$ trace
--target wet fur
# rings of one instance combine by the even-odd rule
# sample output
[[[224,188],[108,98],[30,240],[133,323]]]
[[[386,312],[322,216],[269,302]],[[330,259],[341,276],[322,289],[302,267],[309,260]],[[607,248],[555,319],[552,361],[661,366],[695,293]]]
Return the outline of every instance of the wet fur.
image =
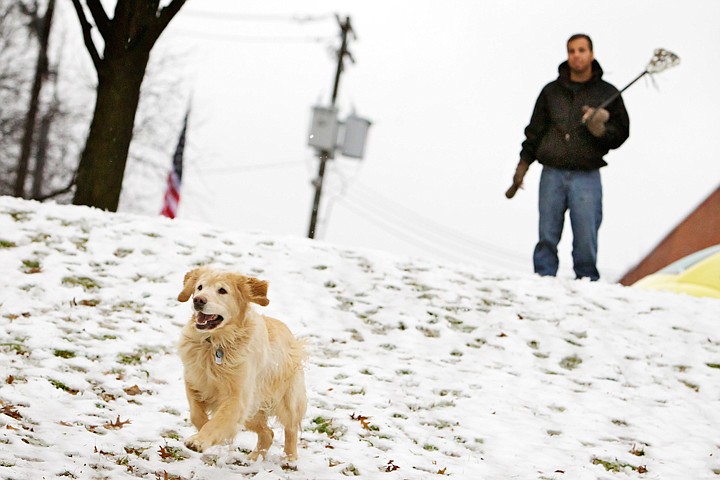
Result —
[[[207,299],[209,314],[222,314],[224,319],[218,327],[208,331],[198,329],[195,324],[198,315],[196,311],[183,329],[178,351],[183,362],[186,392],[190,408],[190,420],[199,431],[187,439],[185,445],[194,450],[203,451],[211,446],[232,441],[241,425],[258,434],[257,446],[250,455],[251,460],[266,456],[273,439],[273,433],[268,424],[268,417],[276,416],[284,428],[284,452],[288,460],[297,460],[297,435],[307,405],[303,366],[305,355],[302,342],[298,341],[282,321],[256,313],[250,306],[251,302],[264,306],[268,304],[266,282],[238,274],[213,270],[205,266],[186,273],[178,300],[183,302],[200,295]],[[221,365],[215,363],[215,351],[222,350],[224,356]],[[220,287],[226,290],[225,294],[219,294]]]

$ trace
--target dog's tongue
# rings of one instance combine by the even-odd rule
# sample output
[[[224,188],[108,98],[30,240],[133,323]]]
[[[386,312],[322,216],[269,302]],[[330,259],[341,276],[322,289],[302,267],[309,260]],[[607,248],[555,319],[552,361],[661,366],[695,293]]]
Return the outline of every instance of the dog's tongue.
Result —
[[[209,315],[199,312],[197,314],[197,318],[196,323],[199,325],[204,325],[208,323],[209,322],[216,320],[218,316],[216,315]]]

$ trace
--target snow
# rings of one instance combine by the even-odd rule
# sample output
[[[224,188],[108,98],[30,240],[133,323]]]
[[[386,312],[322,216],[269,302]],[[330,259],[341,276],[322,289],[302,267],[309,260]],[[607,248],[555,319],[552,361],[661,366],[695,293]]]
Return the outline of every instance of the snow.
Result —
[[[713,478],[720,475],[720,346],[718,301],[606,284],[488,271],[477,265],[451,265],[371,251],[357,251],[299,238],[224,230],[201,223],[107,213],[84,207],[58,206],[0,196],[0,478],[168,478],[199,479],[244,477],[264,480],[362,478],[648,479]],[[296,464],[288,465],[282,458],[282,432],[278,427],[269,458],[250,464],[245,454],[255,445],[254,433],[240,432],[231,446],[218,446],[200,455],[185,448],[181,441],[192,434],[176,345],[181,328],[190,316],[189,306],[176,301],[184,272],[203,263],[269,280],[270,306],[258,310],[284,320],[295,333],[307,341],[310,355],[306,367],[309,403]]]

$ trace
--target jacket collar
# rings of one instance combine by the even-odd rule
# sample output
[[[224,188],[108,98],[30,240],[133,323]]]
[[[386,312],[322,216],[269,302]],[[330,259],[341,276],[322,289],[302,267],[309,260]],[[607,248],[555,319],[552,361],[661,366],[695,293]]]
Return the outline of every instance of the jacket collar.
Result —
[[[559,75],[558,79],[563,86],[569,86],[570,82],[570,70],[568,61],[567,60],[559,65],[558,69]],[[592,67],[592,74],[591,78],[587,83],[594,83],[598,81],[602,78],[604,72],[601,67],[597,60],[593,60]]]

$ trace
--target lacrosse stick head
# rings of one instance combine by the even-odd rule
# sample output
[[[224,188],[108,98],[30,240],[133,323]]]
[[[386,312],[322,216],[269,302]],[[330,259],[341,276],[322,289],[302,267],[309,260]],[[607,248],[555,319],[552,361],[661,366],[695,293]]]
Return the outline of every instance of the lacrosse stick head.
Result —
[[[679,64],[680,60],[679,56],[663,48],[657,48],[647,66],[645,71],[650,74],[660,73]]]

